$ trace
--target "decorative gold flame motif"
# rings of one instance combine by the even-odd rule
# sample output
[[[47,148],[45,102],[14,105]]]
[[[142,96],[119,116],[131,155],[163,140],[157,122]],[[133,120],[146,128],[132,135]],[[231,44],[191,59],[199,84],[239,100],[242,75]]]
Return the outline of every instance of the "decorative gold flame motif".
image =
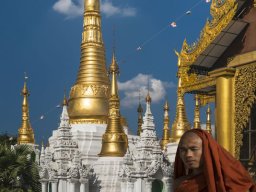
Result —
[[[164,107],[164,120],[163,135],[162,139],[160,145],[161,143],[161,148],[164,149],[166,148],[166,143],[167,145],[170,141],[169,142],[170,135],[169,120],[169,105],[167,101],[166,100]]]
[[[195,98],[195,102],[194,117],[194,126],[193,128],[201,129],[199,128],[201,128],[200,115],[200,100],[198,95],[196,93]]]
[[[110,67],[110,73],[112,77],[111,87],[111,91],[109,101],[109,110],[108,123],[105,134],[103,135],[102,140],[102,148],[100,153],[99,156],[103,156],[120,157],[124,156],[127,150],[128,145],[128,141],[127,136],[124,132],[120,122],[120,103],[118,93],[117,78],[117,74],[119,74],[119,71],[115,56],[113,53],[112,63]]]
[[[90,123],[107,124],[108,109],[109,85],[109,80],[107,74],[105,59],[105,50],[102,38],[101,26],[100,5],[99,0],[85,0],[85,5],[84,20],[82,37],[81,50],[80,66],[79,71],[75,85],[71,88],[70,95],[68,111],[70,118],[70,123]]]
[[[18,144],[34,144],[35,142],[33,129],[32,129],[29,118],[29,111],[28,98],[29,94],[26,83],[25,81],[23,89],[21,93],[23,95],[22,112],[22,124],[20,128],[19,127],[18,136]]]

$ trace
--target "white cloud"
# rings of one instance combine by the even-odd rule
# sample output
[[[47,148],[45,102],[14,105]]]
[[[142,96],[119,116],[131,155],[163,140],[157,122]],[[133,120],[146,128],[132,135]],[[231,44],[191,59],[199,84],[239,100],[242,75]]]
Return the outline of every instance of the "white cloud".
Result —
[[[149,88],[150,94],[152,101],[152,103],[156,103],[163,99],[165,97],[166,93],[166,89],[169,88],[175,87],[175,83],[165,82],[155,78],[151,75],[142,74],[138,74],[137,76],[125,82],[119,82],[118,84],[119,90],[124,92],[124,97],[121,101],[121,105],[127,107],[131,107],[137,105],[139,100],[139,89],[141,93],[141,98],[144,99],[147,94],[148,90],[148,81],[149,83]]]
[[[73,17],[77,16],[82,15],[83,11],[83,0],[58,0],[53,6],[53,8],[55,11],[65,15],[69,17]]]
[[[84,0],[58,0],[53,6],[53,8],[55,11],[65,15],[68,17],[73,17],[82,15],[84,10]],[[127,6],[125,7],[115,5],[109,0],[102,0],[101,3],[101,10],[102,14],[106,15],[107,17],[116,16],[130,17],[135,16],[137,11],[135,8]]]

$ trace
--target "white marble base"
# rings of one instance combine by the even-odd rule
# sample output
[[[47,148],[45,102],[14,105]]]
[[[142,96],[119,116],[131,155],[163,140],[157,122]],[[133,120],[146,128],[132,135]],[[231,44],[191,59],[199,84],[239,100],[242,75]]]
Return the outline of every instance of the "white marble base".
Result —
[[[169,143],[166,145],[167,149],[167,156],[170,162],[174,162],[175,160],[176,152],[178,147],[178,143]]]
[[[71,124],[71,129],[72,139],[77,142],[79,150],[81,153],[81,159],[84,165],[85,164],[91,164],[95,162],[98,158],[98,154],[100,153],[102,142],[102,136],[105,132],[106,126],[108,125],[104,124]]]
[[[120,192],[121,190],[121,180],[118,174],[123,164],[123,157],[99,157],[98,161],[94,163],[94,170],[98,177],[98,179],[100,183],[101,188],[100,189],[101,192]],[[91,185],[90,187],[90,191],[98,191],[94,189],[91,190]]]

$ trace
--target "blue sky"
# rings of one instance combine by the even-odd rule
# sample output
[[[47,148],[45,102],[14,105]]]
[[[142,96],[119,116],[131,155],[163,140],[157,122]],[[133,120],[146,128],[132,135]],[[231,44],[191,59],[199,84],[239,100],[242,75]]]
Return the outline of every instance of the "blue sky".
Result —
[[[75,81],[79,66],[82,25],[82,0],[46,0],[42,1],[34,0],[5,0],[0,3],[0,60],[1,68],[0,73],[1,91],[1,125],[0,132],[7,132],[11,134],[16,134],[21,124],[21,108],[22,98],[20,94],[24,80],[24,71],[28,76],[28,86],[31,94],[29,98],[31,123],[38,143],[43,139],[47,139],[58,126],[61,109],[56,107],[62,100],[65,87],[68,95],[71,87]],[[185,38],[191,43],[196,41],[202,28],[209,17],[209,2],[194,0],[162,0],[157,2],[152,0],[102,0],[102,27],[107,59],[107,65],[109,66],[111,59],[113,43],[113,28],[115,28],[115,38],[116,54],[121,73],[119,79],[119,83],[121,102],[121,114],[127,118],[129,127],[135,134],[137,126],[137,119],[138,89],[142,90],[143,95],[146,90],[148,76],[150,80],[150,90],[153,100],[152,109],[159,138],[162,134],[163,120],[163,106],[165,98],[169,100],[171,125],[174,119],[176,104],[177,60],[174,49],[179,51]],[[192,125],[193,118],[194,102],[190,97],[186,96],[187,115]],[[169,25],[174,21],[178,25],[174,28]],[[204,109],[201,114],[203,123],[205,120]],[[141,102],[145,108],[144,97]],[[43,114],[45,119],[39,119]],[[190,10],[191,14],[184,14]]]

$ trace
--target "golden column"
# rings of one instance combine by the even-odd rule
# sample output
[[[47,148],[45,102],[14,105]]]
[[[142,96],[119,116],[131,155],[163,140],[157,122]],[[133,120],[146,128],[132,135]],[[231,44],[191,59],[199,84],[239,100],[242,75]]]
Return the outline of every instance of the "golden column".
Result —
[[[70,95],[68,111],[70,118],[70,123],[96,123],[103,124],[107,123],[108,108],[109,84],[109,80],[107,74],[105,59],[105,50],[102,38],[101,26],[100,5],[99,0],[85,0],[85,7],[83,29],[82,36],[81,51],[80,66],[77,78],[75,85],[71,88]]]
[[[170,142],[179,142],[180,139],[184,132],[190,129],[191,128],[190,124],[187,119],[185,111],[184,97],[184,93],[181,90],[181,78],[179,77],[178,81],[177,98],[176,115],[175,119],[172,125],[172,129],[171,133]]]
[[[209,75],[216,78],[216,120],[215,127],[217,139],[217,142],[221,145],[232,154],[234,155],[235,153],[235,135],[234,118],[235,114],[234,107],[234,78],[235,69],[231,68],[222,68],[224,69],[220,69],[210,72]]]
[[[194,126],[193,128],[201,129],[199,128],[201,128],[200,115],[200,102],[199,97],[196,93],[195,98],[195,102],[194,117]]]
[[[29,93],[27,87],[26,82],[24,82],[24,86],[22,91],[21,94],[23,95],[22,112],[22,124],[18,131],[18,138],[17,140],[18,144],[33,144],[35,143],[34,134],[33,130],[30,123],[29,114],[29,110],[28,99]]]
[[[212,134],[211,123],[211,110],[209,105],[208,103],[208,107],[206,113],[207,117],[206,122],[206,131],[211,134]]]
[[[143,118],[143,114],[141,113],[143,113],[143,109],[141,104],[139,101],[139,105],[137,109],[138,115],[138,125],[137,134],[139,137],[142,131]]]
[[[120,122],[120,103],[118,94],[117,77],[118,73],[119,75],[119,70],[115,57],[114,53],[113,55],[112,62],[110,66],[110,70],[109,73],[111,74],[112,78],[111,87],[111,91],[109,101],[109,109],[108,122],[107,127],[105,133],[102,138],[102,147],[99,156],[100,156],[123,157],[127,151],[128,143],[127,135],[124,132]]]
[[[166,100],[164,107],[164,120],[163,135],[162,139],[160,144],[162,149],[165,149],[166,147],[166,143],[167,145],[170,141],[169,142],[170,135],[169,120],[169,105],[167,101]]]

